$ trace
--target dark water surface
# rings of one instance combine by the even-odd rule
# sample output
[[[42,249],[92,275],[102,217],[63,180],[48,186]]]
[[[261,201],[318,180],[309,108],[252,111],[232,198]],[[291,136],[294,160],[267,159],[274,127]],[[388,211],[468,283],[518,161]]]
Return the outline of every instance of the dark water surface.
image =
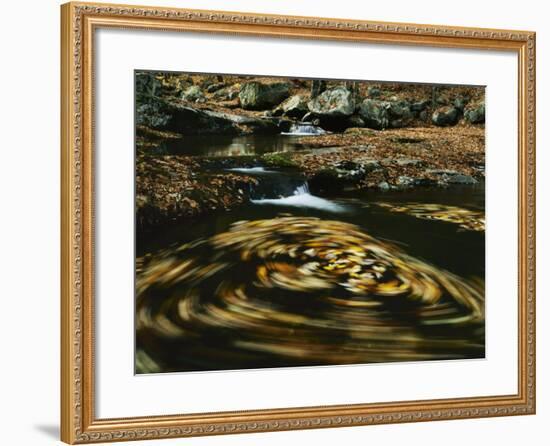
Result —
[[[188,371],[444,359],[480,358],[485,356],[484,317],[485,231],[467,230],[454,223],[420,218],[390,209],[392,205],[416,203],[457,207],[472,211],[485,211],[485,185],[387,192],[375,191],[319,197],[310,194],[307,185],[298,174],[255,170],[248,173],[259,178],[260,186],[254,193],[252,202],[228,212],[211,215],[146,236],[137,234],[137,373]],[[292,150],[292,137],[230,139],[218,138],[209,142],[208,155],[246,154],[277,150]],[[189,143],[184,153],[204,153],[203,148]]]

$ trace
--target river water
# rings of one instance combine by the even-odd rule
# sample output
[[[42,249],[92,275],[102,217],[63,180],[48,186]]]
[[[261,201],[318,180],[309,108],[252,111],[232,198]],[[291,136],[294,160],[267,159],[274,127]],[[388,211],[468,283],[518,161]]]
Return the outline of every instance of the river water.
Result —
[[[485,192],[483,184],[442,189],[413,189],[405,191],[370,191],[322,196],[312,195],[304,178],[299,173],[245,167],[232,169],[255,177],[258,181],[250,202],[229,212],[214,214],[146,236],[137,235],[137,346],[136,367],[137,373],[217,370],[408,361],[480,358],[485,356],[484,312],[485,238],[484,225]],[[295,149],[296,136],[282,135],[274,137],[200,138],[170,148],[172,153],[232,156]]]

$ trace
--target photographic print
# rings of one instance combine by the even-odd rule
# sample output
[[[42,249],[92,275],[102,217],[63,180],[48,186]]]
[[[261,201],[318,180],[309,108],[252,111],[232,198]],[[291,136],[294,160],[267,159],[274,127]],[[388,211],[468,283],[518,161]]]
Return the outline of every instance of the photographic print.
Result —
[[[485,86],[471,85],[416,84],[403,82],[269,77],[264,76],[151,71],[135,71],[135,310],[135,364],[136,374],[467,359],[485,358]]]

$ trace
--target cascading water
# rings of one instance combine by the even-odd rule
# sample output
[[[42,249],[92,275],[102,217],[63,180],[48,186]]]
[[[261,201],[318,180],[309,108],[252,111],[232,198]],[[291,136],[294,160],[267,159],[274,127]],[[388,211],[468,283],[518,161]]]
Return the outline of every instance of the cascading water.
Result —
[[[310,123],[297,123],[291,125],[289,132],[284,132],[280,134],[285,135],[297,135],[295,136],[302,135],[318,135],[326,133],[323,129]]]
[[[333,202],[311,194],[309,188],[307,181],[302,175],[290,172],[282,172],[265,170],[259,166],[254,168],[239,169],[240,172],[255,176],[258,180],[258,184],[252,187],[251,194],[251,202],[260,205],[269,205],[299,207],[311,208],[323,211],[332,212],[345,212],[345,207]]]

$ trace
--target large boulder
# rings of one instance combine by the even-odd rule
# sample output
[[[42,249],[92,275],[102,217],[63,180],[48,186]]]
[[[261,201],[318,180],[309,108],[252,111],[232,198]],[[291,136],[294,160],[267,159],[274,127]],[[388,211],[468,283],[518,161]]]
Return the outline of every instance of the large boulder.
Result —
[[[410,123],[414,115],[408,102],[404,101],[397,101],[393,102],[370,99],[365,99],[362,103],[359,109],[359,115],[365,123],[366,127],[379,130],[387,128],[397,128],[406,126]]]
[[[432,123],[437,126],[452,126],[457,124],[461,117],[461,111],[457,108],[453,106],[447,106],[437,109],[432,115]]]
[[[290,97],[283,102],[279,105],[273,110],[273,116],[278,116],[282,115],[291,118],[302,119],[304,115],[308,112],[308,101],[304,96],[300,95],[295,95]]]
[[[351,116],[354,112],[355,108],[355,102],[351,93],[346,87],[336,87],[323,92],[308,103],[308,107],[311,113],[318,116],[326,118],[334,117],[335,118],[343,118]]]
[[[136,123],[156,130],[176,132],[183,135],[216,134],[232,135],[240,133],[237,125],[230,119],[226,117],[207,110],[200,110],[187,106],[180,102],[168,102],[156,99],[138,105],[137,110]]]
[[[361,104],[359,110],[359,115],[363,120],[366,127],[381,130],[389,127],[389,115],[388,110],[390,106],[390,102],[369,99],[365,99]]]
[[[467,121],[473,124],[480,124],[485,123],[485,104],[483,103],[479,105],[479,106],[467,109],[464,114]]]
[[[289,84],[284,82],[266,83],[253,81],[243,84],[239,93],[239,98],[242,109],[255,110],[263,110],[268,109],[280,103],[289,96],[290,92]]]

